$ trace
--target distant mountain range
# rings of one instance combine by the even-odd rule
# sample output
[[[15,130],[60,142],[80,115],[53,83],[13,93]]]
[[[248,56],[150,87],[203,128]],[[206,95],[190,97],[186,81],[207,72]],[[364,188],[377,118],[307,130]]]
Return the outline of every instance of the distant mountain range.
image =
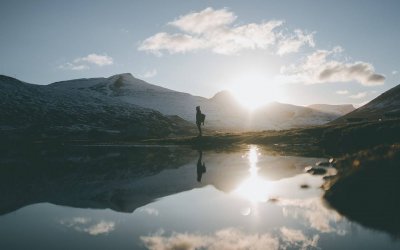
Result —
[[[165,115],[176,115],[190,122],[194,123],[196,106],[201,106],[202,111],[207,115],[206,120],[207,127],[218,130],[253,130],[282,129],[322,124],[331,121],[344,114],[344,112],[334,112],[299,106],[277,103],[272,103],[259,108],[253,111],[250,111],[240,105],[230,92],[224,91],[218,93],[210,99],[168,89],[148,83],[142,80],[138,79],[128,73],[116,75],[108,78],[81,79],[54,83],[48,86],[61,91],[69,91],[72,89],[86,94],[107,97],[124,103],[128,103],[158,111]],[[341,110],[335,104],[331,110]],[[323,107],[328,108],[330,104]],[[347,104],[344,109],[348,108]]]
[[[340,123],[374,121],[396,119],[400,119],[400,85],[398,85],[380,95],[379,96],[363,106],[339,118],[332,122],[332,124],[336,124]]]
[[[0,76],[0,134],[22,133],[25,137],[36,133],[43,137],[75,136],[85,138],[107,136],[126,138],[161,137],[166,136],[196,134],[196,129],[194,124],[195,116],[195,107],[199,105],[206,116],[206,128],[219,131],[279,130],[324,124],[335,120],[340,121],[343,114],[345,119],[371,112],[388,116],[397,114],[396,108],[390,109],[386,106],[399,106],[398,94],[386,93],[356,111],[352,105],[338,105],[316,104],[306,107],[280,103],[276,102],[268,104],[251,111],[240,105],[230,92],[226,91],[219,92],[211,98],[206,98],[172,90],[148,83],[134,77],[130,73],[113,75],[108,78],[100,78],[80,79],[58,82],[47,85],[38,85],[26,83],[7,76]]]
[[[323,112],[335,114],[341,116],[342,116],[355,110],[355,108],[354,106],[350,104],[338,105],[320,104],[313,104],[313,105],[306,106],[308,107]]]

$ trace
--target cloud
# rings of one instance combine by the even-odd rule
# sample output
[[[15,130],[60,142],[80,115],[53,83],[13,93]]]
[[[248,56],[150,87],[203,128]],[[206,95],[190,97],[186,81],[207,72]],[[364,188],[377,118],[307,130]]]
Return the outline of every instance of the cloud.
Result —
[[[208,249],[212,250],[223,249],[229,249],[233,250],[240,249],[251,249],[255,250],[260,249],[277,249],[296,248],[307,249],[316,248],[319,238],[319,234],[309,238],[300,231],[284,227],[269,233],[247,233],[235,228],[227,228],[217,231],[212,234],[186,233],[180,233],[174,232],[169,236],[165,236],[163,231],[160,232],[153,235],[140,237],[146,248],[153,250],[171,250],[178,249],[182,250],[189,249]]]
[[[93,54],[89,54],[88,56],[75,59],[74,62],[75,63],[82,63],[86,62],[92,64],[98,65],[99,66],[112,65],[113,63],[113,58],[110,57],[106,55]]]
[[[323,205],[322,201],[318,198],[311,198],[307,199],[280,199],[277,204],[283,207],[282,210],[284,217],[291,217],[299,221],[304,221],[307,227],[315,229],[322,233],[334,232],[342,234],[346,233],[339,223],[341,216],[335,211],[327,208]],[[335,227],[332,226],[334,223]]]
[[[121,32],[127,34],[129,33],[129,30],[125,28],[121,28],[120,31]]]
[[[78,71],[85,70],[89,69],[89,66],[80,64],[66,63],[64,64],[59,66],[60,69],[67,70],[71,70]]]
[[[278,55],[282,55],[299,51],[299,49],[305,45],[307,45],[310,47],[315,47],[315,43],[313,37],[314,33],[308,33],[308,34],[301,30],[296,29],[294,34],[288,37],[284,37],[283,39],[279,41],[277,53]]]
[[[76,225],[85,224],[91,221],[91,219],[90,218],[82,217],[74,217],[71,219],[66,220],[62,220],[61,219],[60,224],[65,225],[68,227],[74,227]]]
[[[345,95],[349,93],[349,91],[347,90],[339,90],[335,92],[340,95]]]
[[[141,75],[143,78],[151,78],[157,75],[157,70],[155,69],[151,69],[153,70],[149,70],[145,72],[145,73]]]
[[[193,12],[178,18],[167,24],[178,29],[184,33],[175,33],[171,34],[163,32],[158,33],[144,40],[137,49],[140,51],[147,51],[157,55],[162,55],[163,50],[171,54],[202,50],[206,49],[218,54],[229,55],[236,54],[243,50],[268,49],[278,44],[279,48],[278,50],[281,55],[298,51],[303,46],[308,45],[312,47],[315,45],[313,38],[313,33],[306,33],[300,30],[296,30],[293,35],[284,35],[276,30],[285,23],[281,20],[271,20],[266,22],[256,23],[251,23],[240,25],[233,25],[237,18],[234,13],[224,9],[215,10],[212,8],[207,8],[199,12]]]
[[[148,38],[143,42],[139,48],[139,50],[144,50],[149,51],[157,55],[162,55],[161,50],[166,50],[171,54],[178,53],[182,53],[199,49],[205,48],[205,41],[202,39],[194,37],[190,35],[182,34],[158,33]]]
[[[282,236],[281,237],[284,244],[291,248],[295,247],[301,249],[307,249],[312,248],[310,247],[316,248],[319,240],[319,235],[315,235],[311,238],[306,237],[303,233],[303,232],[299,230],[291,229],[284,227],[280,228],[280,230]]]
[[[78,70],[76,71],[90,69],[90,66],[95,65],[100,67],[110,65],[112,65],[114,62],[112,57],[105,55],[101,55],[93,53],[83,57],[77,58],[72,61],[73,62],[68,62],[59,66],[60,69],[73,70]]]
[[[151,215],[158,216],[159,215],[159,211],[157,209],[149,207],[145,207],[147,208],[143,208],[138,211],[143,212],[149,214],[147,215]]]
[[[191,13],[180,17],[174,21],[167,24],[177,27],[182,30],[190,33],[199,34],[217,30],[227,26],[235,21],[237,17],[233,13],[228,11],[225,9],[218,10],[214,10],[210,7],[203,10],[203,11]]]
[[[279,243],[278,239],[268,234],[247,234],[237,229],[227,228],[216,232],[212,235],[207,235],[183,233],[174,233],[170,236],[157,235],[149,236],[141,236],[142,241],[148,249],[156,250],[173,249],[251,249],[278,249]]]
[[[366,102],[357,103],[359,104],[355,104],[353,105],[357,108],[359,108],[365,105],[371,101],[364,101]]]
[[[348,97],[355,99],[360,99],[366,97],[367,93],[368,92],[362,92],[352,95],[351,95]]]
[[[393,70],[392,73],[392,75],[397,75],[398,73],[398,71],[397,70]]]
[[[281,67],[281,73],[280,80],[286,82],[299,82],[307,84],[314,84],[330,82],[346,82],[355,81],[367,86],[375,86],[384,84],[385,76],[376,73],[372,64],[360,61],[351,63],[335,60],[334,57],[338,57],[343,50],[341,47],[337,47],[332,50],[318,50],[309,55],[299,64],[294,64]]]
[[[61,220],[59,224],[64,225],[69,228],[73,228],[75,230],[79,232],[84,232],[89,234],[92,235],[106,234],[114,230],[115,230],[115,223],[113,222],[101,220],[101,221],[97,223],[93,223],[91,219],[90,218],[82,217],[75,217],[71,219]]]
[[[91,235],[107,234],[115,229],[115,223],[113,222],[100,221],[100,222],[91,226],[87,228],[84,228],[83,231],[88,233]]]

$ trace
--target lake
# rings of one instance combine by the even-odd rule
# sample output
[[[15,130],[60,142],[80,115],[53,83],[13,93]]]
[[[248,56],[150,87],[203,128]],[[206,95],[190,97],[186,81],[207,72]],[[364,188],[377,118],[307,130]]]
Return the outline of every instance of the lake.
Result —
[[[386,232],[366,227],[341,215],[327,204],[322,197],[323,176],[334,175],[337,171],[332,167],[326,167],[321,175],[312,175],[305,170],[329,159],[321,157],[307,157],[282,155],[251,144],[232,150],[196,150],[184,147],[88,145],[89,146],[41,147],[26,149],[19,152],[9,151],[1,158],[0,179],[0,249],[355,249],[400,249],[400,240]]]

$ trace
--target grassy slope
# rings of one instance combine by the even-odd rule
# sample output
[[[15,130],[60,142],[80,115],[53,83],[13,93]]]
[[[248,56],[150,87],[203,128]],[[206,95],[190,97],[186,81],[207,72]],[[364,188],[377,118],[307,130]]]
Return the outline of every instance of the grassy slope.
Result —
[[[223,146],[229,146],[243,144],[258,144],[278,148],[290,150],[299,150],[305,153],[311,149],[318,149],[328,155],[337,156],[347,153],[369,148],[377,145],[386,144],[392,144],[400,141],[400,120],[388,120],[380,122],[359,123],[332,125],[318,126],[300,129],[294,129],[278,131],[249,132],[245,133],[218,133],[206,135],[201,138],[195,137],[185,137],[169,138],[150,140],[145,140],[144,143],[153,143],[187,145],[191,145],[199,147],[212,147],[217,148]]]

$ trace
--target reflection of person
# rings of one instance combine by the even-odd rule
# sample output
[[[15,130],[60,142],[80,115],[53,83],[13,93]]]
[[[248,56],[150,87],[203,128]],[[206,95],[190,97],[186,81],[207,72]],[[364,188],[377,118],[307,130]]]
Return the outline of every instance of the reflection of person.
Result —
[[[202,122],[204,126],[204,121],[203,116],[205,116],[201,113],[200,106],[197,106],[196,109],[196,124],[199,131],[199,135],[197,136],[201,137],[202,135],[201,124]]]
[[[197,164],[197,181],[200,182],[201,182],[202,177],[203,173],[207,172],[206,171],[205,163],[203,162],[202,161],[202,150],[199,150],[199,158]]]

